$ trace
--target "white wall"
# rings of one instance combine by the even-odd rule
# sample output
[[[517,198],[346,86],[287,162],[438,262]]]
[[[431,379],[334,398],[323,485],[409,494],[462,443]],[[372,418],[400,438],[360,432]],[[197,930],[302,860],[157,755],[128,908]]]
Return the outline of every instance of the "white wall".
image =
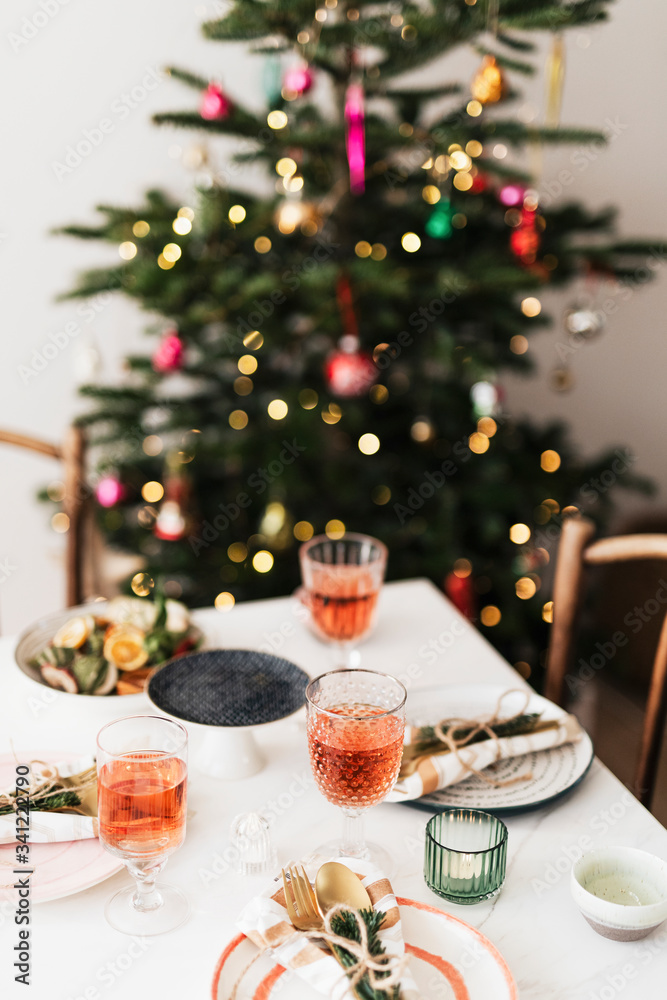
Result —
[[[168,152],[175,143],[186,149],[197,143],[197,136],[153,128],[148,119],[154,111],[193,106],[193,93],[168,80],[156,83],[146,75],[170,63],[221,78],[231,94],[256,105],[261,101],[261,64],[235,45],[231,51],[200,39],[197,22],[215,14],[215,6],[188,7],[175,0],[121,0],[105,5],[73,0],[5,0],[2,10],[0,78],[4,110],[0,257],[4,302],[3,364],[0,368],[0,425],[56,441],[81,403],[75,395],[86,348],[94,346],[101,355],[101,376],[113,382],[121,373],[119,359],[139,342],[143,319],[121,300],[106,306],[92,323],[83,319],[76,304],[55,304],[55,295],[69,288],[78,270],[114,259],[111,249],[50,236],[50,228],[73,221],[93,221],[95,203],[134,204],[148,186],[166,186],[187,203],[193,176]],[[633,0],[619,0],[611,24],[570,34],[563,121],[603,127],[608,118],[627,126],[588,170],[578,172],[568,191],[594,206],[617,202],[623,234],[667,234],[663,179],[667,139],[664,127],[667,12],[659,0],[644,0],[640,16]],[[583,347],[573,359],[577,381],[572,393],[558,396],[545,386],[560,330],[545,333],[530,347],[541,368],[537,379],[506,381],[509,408],[545,416],[561,415],[572,422],[576,438],[588,452],[612,442],[628,443],[637,455],[636,468],[667,484],[667,466],[662,460],[663,373],[667,356],[661,311],[667,299],[667,286],[662,273],[654,285],[635,296],[611,317],[602,338]],[[47,525],[46,509],[33,502],[34,491],[52,474],[50,461],[7,448],[2,451],[0,506],[0,608],[3,631],[15,631],[40,614],[63,604],[62,541]],[[105,117],[114,128],[69,174],[57,178],[53,165]],[[20,373],[67,323],[76,323],[80,332],[39,372],[28,378]],[[467,51],[450,60],[445,76],[468,75],[477,60]],[[545,159],[545,181],[568,165],[568,149]],[[542,107],[542,80],[530,85],[532,101]],[[572,298],[567,295],[555,303],[557,314]],[[126,93],[135,106],[121,113]],[[34,36],[23,42],[16,39],[22,32]],[[146,82],[155,88],[136,93]]]

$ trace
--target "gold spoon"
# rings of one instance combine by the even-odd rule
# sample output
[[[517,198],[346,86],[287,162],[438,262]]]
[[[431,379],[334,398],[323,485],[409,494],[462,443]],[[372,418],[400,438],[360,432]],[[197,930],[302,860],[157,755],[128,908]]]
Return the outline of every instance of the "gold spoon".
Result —
[[[335,904],[344,904],[355,910],[372,908],[372,904],[369,896],[359,877],[350,870],[347,866],[337,862],[329,862],[322,865],[317,873],[315,884],[315,891],[319,907],[324,916]]]

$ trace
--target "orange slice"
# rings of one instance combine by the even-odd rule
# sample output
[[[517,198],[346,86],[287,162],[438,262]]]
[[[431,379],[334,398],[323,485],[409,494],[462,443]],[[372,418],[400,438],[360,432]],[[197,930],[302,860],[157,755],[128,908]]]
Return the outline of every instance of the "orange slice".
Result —
[[[64,624],[57,632],[52,641],[53,646],[61,648],[80,648],[92,632],[95,626],[94,619],[90,616],[72,618]]]
[[[137,670],[147,662],[149,654],[143,646],[144,634],[142,630],[131,624],[113,626],[106,631],[103,652],[104,657],[115,665],[121,670],[127,672]]]

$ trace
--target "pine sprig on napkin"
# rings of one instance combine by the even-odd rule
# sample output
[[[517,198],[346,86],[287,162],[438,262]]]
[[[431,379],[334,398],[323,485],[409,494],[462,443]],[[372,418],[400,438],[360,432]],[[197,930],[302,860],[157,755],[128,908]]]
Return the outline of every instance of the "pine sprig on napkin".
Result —
[[[522,715],[506,722],[502,721],[494,724],[490,727],[499,738],[521,735],[532,731],[540,717],[540,713],[531,713]],[[435,733],[435,726],[422,726],[416,731],[417,739],[410,742],[410,746],[417,746],[437,744],[441,743]],[[452,730],[452,736],[458,740],[462,739],[471,731],[471,727]],[[488,738],[487,733],[481,732],[471,739],[470,743],[478,742]]]
[[[383,912],[370,908],[356,911],[366,926],[368,939],[367,944],[370,955],[375,958],[386,954],[385,949],[378,935],[385,917]],[[357,943],[361,943],[360,928],[355,916],[350,912],[340,912],[331,918],[331,928],[334,933]],[[373,988],[366,976],[353,988],[360,1000],[400,1000],[400,992],[398,986],[386,991]],[[351,953],[340,947],[334,945],[333,950],[342,967],[349,968],[355,965],[357,960]],[[385,973],[375,973],[380,979]]]
[[[414,730],[415,739],[404,746],[399,776],[399,780],[406,778],[416,770],[422,758],[437,755],[447,754],[451,752],[450,748],[437,737],[434,726],[423,726]],[[490,727],[496,739],[527,735],[558,727],[559,723],[558,719],[542,720],[540,713],[526,713],[510,720],[493,723]],[[455,741],[464,741],[468,735],[473,732],[473,727],[460,727],[449,732]],[[490,739],[487,732],[481,730],[465,742],[466,747]]]
[[[55,794],[51,794],[41,799],[38,797],[30,800],[30,811],[44,811],[57,812],[71,809],[75,809],[81,805],[81,800],[77,792],[64,790]],[[3,801],[0,805],[0,815],[9,814],[15,811],[15,807],[14,802],[8,804]],[[11,793],[10,798],[15,799],[15,793]]]

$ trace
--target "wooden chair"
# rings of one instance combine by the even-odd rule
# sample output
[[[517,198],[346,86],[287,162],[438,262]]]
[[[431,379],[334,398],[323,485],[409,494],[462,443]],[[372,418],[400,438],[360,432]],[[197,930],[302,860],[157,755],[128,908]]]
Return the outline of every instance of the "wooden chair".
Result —
[[[612,563],[651,559],[667,559],[667,534],[634,534],[592,541],[596,527],[589,518],[575,516],[565,520],[562,529],[553,589],[553,622],[548,654],[544,696],[560,705],[564,704],[566,675],[573,658],[577,621],[584,589],[586,567]],[[640,753],[635,778],[635,793],[644,805],[649,806],[653,792],[667,707],[667,614],[663,621],[653,665],[645,714]]]
[[[0,442],[46,455],[62,462],[64,487],[63,510],[69,518],[69,527],[66,540],[66,602],[68,607],[81,603],[83,598],[83,576],[82,541],[85,506],[87,494],[85,471],[85,441],[82,429],[72,425],[67,431],[61,447],[35,438],[0,429]]]

